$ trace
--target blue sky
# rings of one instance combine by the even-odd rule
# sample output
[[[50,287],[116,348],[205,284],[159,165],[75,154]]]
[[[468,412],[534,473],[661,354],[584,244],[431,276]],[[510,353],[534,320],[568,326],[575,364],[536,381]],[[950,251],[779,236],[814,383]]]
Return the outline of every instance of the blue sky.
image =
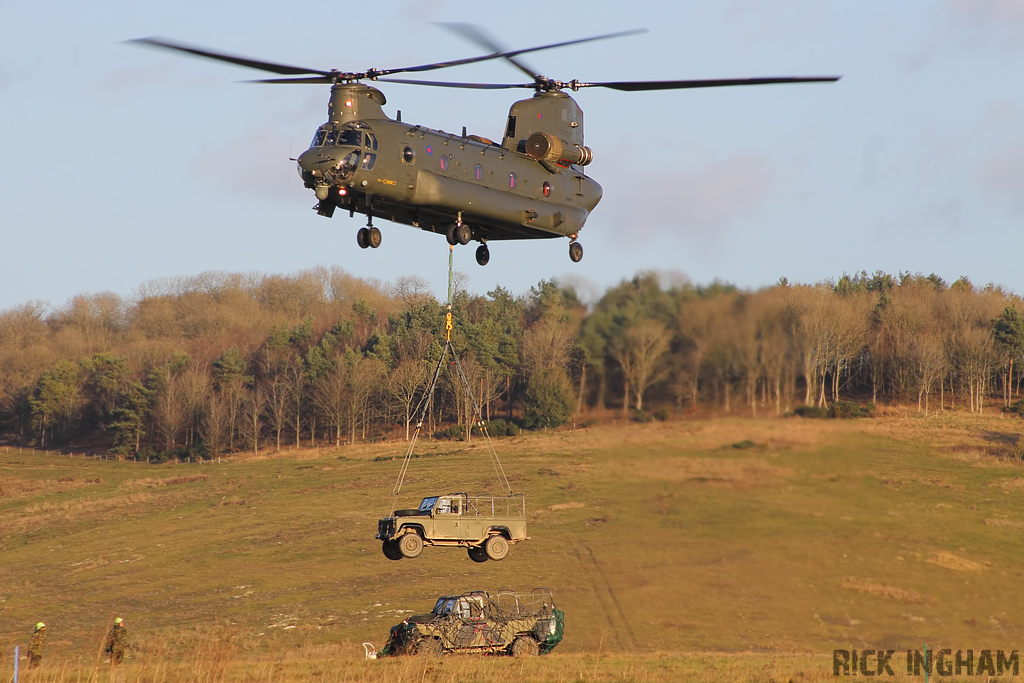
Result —
[[[566,240],[492,243],[490,265],[477,267],[471,248],[456,249],[456,265],[477,293],[501,284],[519,294],[543,278],[558,277],[592,294],[646,269],[703,284],[717,278],[755,289],[783,277],[807,283],[862,270],[935,272],[951,281],[962,275],[1023,293],[1024,213],[1024,42],[1024,5],[1017,0],[777,0],[733,0],[620,3],[607,1],[486,3],[438,0],[309,6],[259,0],[156,3],[135,0],[0,2],[0,311],[34,299],[60,306],[73,295],[111,291],[130,298],[144,281],[210,271],[289,273],[320,265],[338,265],[357,276],[393,281],[401,275],[419,274],[443,295],[448,247],[442,237],[378,220],[384,239],[381,249],[362,251],[354,239],[365,218],[319,218],[291,163],[326,116],[328,87],[239,84],[261,72],[124,45],[127,39],[154,35],[289,65],[357,70],[403,66],[473,56],[481,50],[433,24],[452,21],[479,23],[512,49],[634,28],[647,28],[647,34],[526,55],[524,61],[549,77],[592,81],[842,74],[840,83],[640,93],[587,89],[574,95],[585,113],[586,141],[596,154],[588,171],[604,187],[604,197],[580,235],[587,253],[579,265],[568,261]],[[381,83],[392,117],[399,108],[406,122],[500,138],[509,105],[530,91],[466,91]],[[522,74],[508,64],[495,61],[433,73],[439,80],[521,82]]]

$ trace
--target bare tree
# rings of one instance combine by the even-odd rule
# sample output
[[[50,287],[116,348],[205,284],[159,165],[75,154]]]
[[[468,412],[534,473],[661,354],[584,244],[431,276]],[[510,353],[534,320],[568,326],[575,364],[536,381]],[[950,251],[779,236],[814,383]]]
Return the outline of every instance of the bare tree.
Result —
[[[212,455],[218,455],[223,449],[228,436],[229,424],[228,408],[226,400],[218,394],[212,394],[206,404],[206,409],[200,425],[200,436]]]
[[[329,370],[316,380],[314,394],[315,402],[327,418],[335,433],[335,445],[340,447],[342,425],[345,424],[351,402],[351,392],[348,380],[349,368],[340,354],[335,356]]]
[[[699,297],[688,300],[681,304],[678,316],[680,333],[689,346],[689,370],[684,374],[689,380],[689,389],[691,404],[697,407],[700,390],[700,379],[705,358],[712,340],[714,327],[720,315],[721,304],[713,299]]]
[[[427,368],[423,361],[407,358],[397,364],[388,375],[388,386],[389,394],[404,414],[405,434],[406,442],[410,437],[410,425],[412,418],[412,410],[417,397],[425,387],[428,374]]]
[[[244,392],[242,405],[244,414],[245,435],[252,449],[253,453],[258,455],[260,439],[263,426],[262,419],[266,405],[266,395],[264,389],[259,384],[255,384]]]
[[[631,326],[612,345],[612,354],[622,368],[625,384],[624,412],[629,410],[629,393],[631,388],[637,410],[643,410],[643,397],[649,387],[665,377],[667,370],[661,363],[662,357],[668,349],[670,334],[662,323],[648,319]]]

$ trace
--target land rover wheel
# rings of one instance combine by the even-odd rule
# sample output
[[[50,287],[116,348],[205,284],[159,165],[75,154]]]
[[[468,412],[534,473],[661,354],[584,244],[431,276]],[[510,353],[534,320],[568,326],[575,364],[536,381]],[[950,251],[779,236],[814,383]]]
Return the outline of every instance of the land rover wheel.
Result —
[[[414,531],[407,532],[397,540],[400,548],[400,552],[403,557],[410,558],[418,557],[421,553],[423,548],[423,541],[419,534]]]
[[[382,548],[383,555],[390,560],[400,560],[404,557],[398,543],[395,539],[383,541]]]
[[[534,639],[528,636],[520,636],[515,639],[509,649],[509,654],[514,657],[533,656],[539,655],[539,645]]]
[[[443,653],[443,646],[439,638],[432,637],[423,638],[415,644],[414,654],[427,657],[440,657]]]
[[[499,561],[507,556],[509,549],[509,543],[503,536],[495,535],[488,538],[484,546],[487,557],[491,560],[495,561]]]
[[[468,550],[468,554],[470,559],[475,562],[480,563],[486,562],[488,559],[487,553],[483,547],[470,547]]]

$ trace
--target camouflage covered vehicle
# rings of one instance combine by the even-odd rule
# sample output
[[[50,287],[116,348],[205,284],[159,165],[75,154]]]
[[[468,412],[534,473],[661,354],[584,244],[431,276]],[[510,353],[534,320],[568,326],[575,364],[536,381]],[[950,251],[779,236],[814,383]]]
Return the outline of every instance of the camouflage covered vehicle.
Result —
[[[440,596],[430,614],[411,617],[393,627],[381,655],[398,655],[405,654],[438,655],[446,653],[484,653],[526,656],[549,653],[562,639],[564,626],[564,612],[555,608],[551,589],[539,588],[527,593],[518,593],[505,589],[492,596],[481,590],[454,596]]]
[[[470,496],[465,493],[452,493],[447,495],[425,497],[416,509],[397,510],[390,516],[379,520],[377,539],[382,541],[383,554],[390,559],[414,558],[420,555],[424,546],[466,546],[470,558],[476,562],[504,559],[511,545],[528,538],[526,531],[525,499],[522,493],[505,496]]]

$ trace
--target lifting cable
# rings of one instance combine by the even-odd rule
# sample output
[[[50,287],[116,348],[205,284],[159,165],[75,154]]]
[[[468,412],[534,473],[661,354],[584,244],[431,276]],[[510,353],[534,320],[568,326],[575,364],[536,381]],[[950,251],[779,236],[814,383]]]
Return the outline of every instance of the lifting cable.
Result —
[[[504,493],[511,495],[512,491],[490,436],[479,405],[467,379],[451,340],[451,333],[453,329],[452,311],[453,253],[454,247],[450,245],[448,263],[448,299],[445,324],[446,342],[427,388],[420,400],[416,408],[417,419],[415,429],[410,439],[409,445],[401,466],[399,475],[393,489],[389,517],[394,515],[397,499],[403,485],[417,440],[423,427],[427,412],[432,402],[442,369],[449,354],[456,369],[462,387],[472,404],[475,424],[468,426],[471,435],[472,426],[478,427],[486,440],[488,453],[500,485]]]

